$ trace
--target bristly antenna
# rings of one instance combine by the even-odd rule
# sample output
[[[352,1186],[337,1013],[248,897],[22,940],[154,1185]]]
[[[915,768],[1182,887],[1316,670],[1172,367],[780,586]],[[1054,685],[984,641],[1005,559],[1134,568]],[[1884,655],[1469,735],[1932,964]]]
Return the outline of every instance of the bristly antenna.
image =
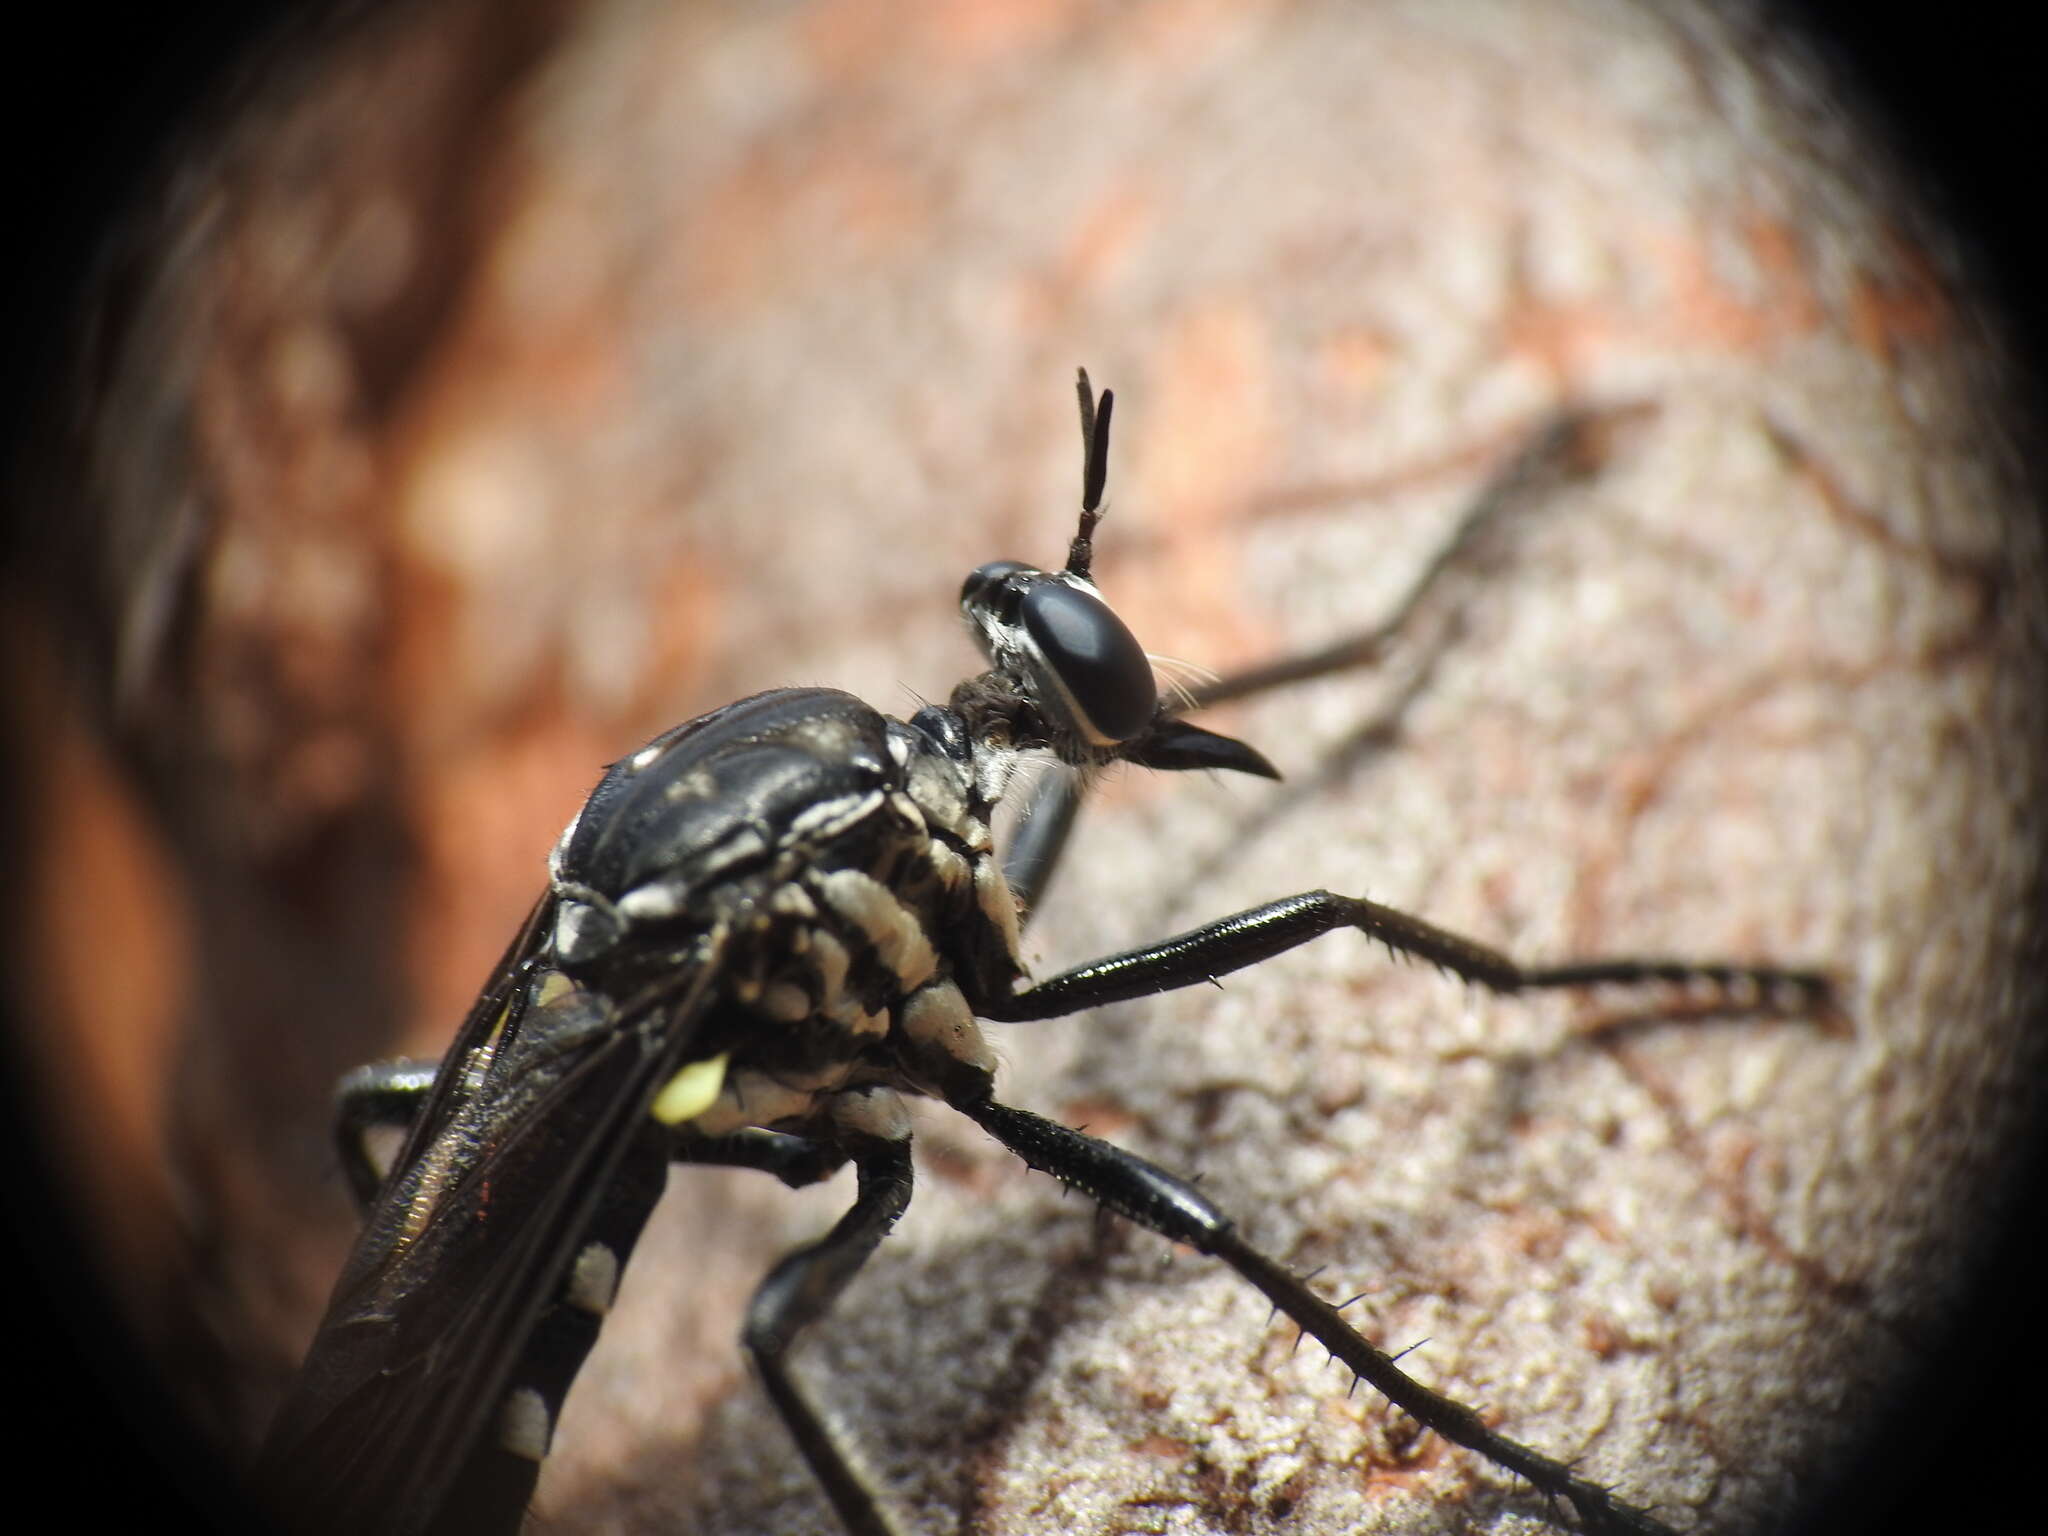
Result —
[[[1078,369],[1077,392],[1084,445],[1084,485],[1079,529],[1070,547],[1066,573],[1089,580],[1092,557],[1092,533],[1100,518],[1100,506],[1106,481],[1109,430],[1114,401],[1114,391],[1105,389],[1097,403],[1085,368]]]

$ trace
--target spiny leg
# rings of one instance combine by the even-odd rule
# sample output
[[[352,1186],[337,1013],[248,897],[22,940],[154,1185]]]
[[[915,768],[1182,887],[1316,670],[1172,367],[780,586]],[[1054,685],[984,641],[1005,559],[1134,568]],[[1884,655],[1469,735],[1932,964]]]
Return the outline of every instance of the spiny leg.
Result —
[[[783,1258],[762,1282],[749,1305],[740,1338],[772,1402],[850,1536],[902,1536],[789,1371],[785,1355],[798,1334],[826,1312],[909,1205],[913,1180],[908,1117],[893,1092],[878,1089],[841,1094],[832,1103],[839,1141],[858,1171],[856,1202],[824,1238]]]
[[[1009,997],[980,1000],[977,1011],[994,1021],[1013,1022],[1048,1018],[1209,981],[1270,958],[1336,929],[1348,927],[1499,993],[1605,984],[1708,984],[1726,993],[1736,1007],[1755,1008],[1779,992],[1790,992],[1797,1006],[1821,1008],[1831,994],[1826,977],[1814,972],[1668,959],[1608,958],[1526,967],[1499,951],[1378,903],[1319,890],[1287,897],[1236,913],[1182,934],[1078,966]]]
[[[1344,1320],[1336,1308],[1243,1239],[1217,1206],[1188,1182],[1131,1153],[1031,1113],[984,1098],[964,1100],[953,1105],[1027,1163],[1154,1232],[1222,1260],[1269,1298],[1270,1302],[1390,1400],[1432,1430],[1526,1479],[1548,1498],[1569,1503],[1587,1531],[1632,1536],[1672,1536],[1665,1525],[1574,1473],[1569,1467],[1489,1428],[1474,1410],[1418,1382]]]

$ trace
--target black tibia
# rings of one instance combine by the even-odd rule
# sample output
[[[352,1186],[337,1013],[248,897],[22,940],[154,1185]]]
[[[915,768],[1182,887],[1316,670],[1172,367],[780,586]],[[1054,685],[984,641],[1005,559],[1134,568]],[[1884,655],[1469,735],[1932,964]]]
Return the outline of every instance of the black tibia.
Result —
[[[1670,1536],[1666,1526],[1576,1475],[1567,1467],[1489,1429],[1475,1411],[1427,1387],[1398,1368],[1394,1359],[1361,1336],[1329,1302],[1242,1239],[1231,1220],[1190,1183],[1127,1151],[1031,1113],[985,1099],[955,1105],[1022,1160],[1154,1232],[1222,1260],[1268,1297],[1272,1304],[1381,1393],[1428,1428],[1523,1477],[1547,1497],[1570,1503],[1588,1532]]]
[[[1047,1018],[1209,981],[1267,959],[1335,929],[1350,928],[1499,993],[1592,984],[1703,983],[1728,992],[1740,1006],[1750,1006],[1780,989],[1793,992],[1797,1001],[1818,1004],[1828,995],[1826,979],[1811,973],[1662,959],[1611,959],[1526,968],[1500,952],[1378,903],[1314,890],[1264,904],[1157,943],[1128,950],[1066,971],[1011,997],[984,1000],[980,1010],[988,1018],[1008,1022]]]
[[[859,1175],[855,1203],[822,1240],[788,1255],[770,1272],[752,1298],[742,1330],[742,1341],[772,1402],[850,1536],[898,1536],[868,1487],[846,1458],[821,1417],[792,1377],[784,1356],[799,1332],[824,1314],[908,1206],[912,1191],[912,1164],[908,1141],[849,1137],[847,1147]]]
[[[671,1154],[674,1162],[751,1169],[772,1174],[791,1188],[802,1188],[830,1177],[848,1162],[848,1154],[834,1145],[805,1137],[748,1127],[720,1137],[699,1137],[677,1133]]]
[[[1047,1173],[1106,1207],[1171,1240],[1207,1251],[1232,1224],[1211,1201],[1182,1179],[1118,1147],[1030,1112],[985,1098],[954,1104],[1031,1168]]]

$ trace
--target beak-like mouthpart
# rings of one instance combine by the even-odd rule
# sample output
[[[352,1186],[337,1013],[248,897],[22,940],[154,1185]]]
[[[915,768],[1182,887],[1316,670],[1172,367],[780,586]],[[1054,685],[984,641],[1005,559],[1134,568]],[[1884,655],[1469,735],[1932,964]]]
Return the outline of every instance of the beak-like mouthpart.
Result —
[[[1128,762],[1161,771],[1205,769],[1237,771],[1278,781],[1280,773],[1259,751],[1243,742],[1196,726],[1176,716],[1160,718],[1145,734],[1116,753]]]

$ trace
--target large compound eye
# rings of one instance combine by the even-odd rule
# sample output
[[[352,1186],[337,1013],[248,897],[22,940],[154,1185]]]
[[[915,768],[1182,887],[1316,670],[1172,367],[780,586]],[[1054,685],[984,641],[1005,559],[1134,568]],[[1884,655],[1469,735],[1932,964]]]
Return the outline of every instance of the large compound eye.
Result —
[[[1150,665],[1135,636],[1105,603],[1091,593],[1060,582],[1050,581],[1033,586],[1023,595],[1022,622],[1081,718],[1076,723],[1099,742],[1116,743],[1136,737],[1152,722],[1158,699]]]
[[[1034,569],[1023,562],[1014,560],[999,560],[982,565],[968,575],[961,588],[960,601],[963,609],[988,608],[994,601],[995,595],[1005,579],[1016,572]]]

